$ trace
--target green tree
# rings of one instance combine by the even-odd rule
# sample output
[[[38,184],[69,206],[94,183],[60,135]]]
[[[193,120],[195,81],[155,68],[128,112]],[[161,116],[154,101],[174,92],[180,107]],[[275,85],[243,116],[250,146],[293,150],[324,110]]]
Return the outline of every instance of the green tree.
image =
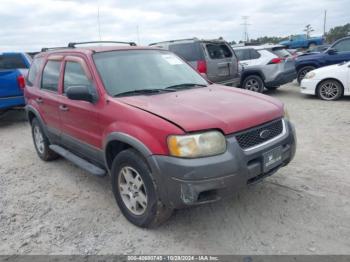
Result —
[[[342,26],[338,26],[330,29],[326,35],[326,40],[328,43],[332,43],[337,40],[341,38],[349,35],[350,33],[350,23],[348,23]]]

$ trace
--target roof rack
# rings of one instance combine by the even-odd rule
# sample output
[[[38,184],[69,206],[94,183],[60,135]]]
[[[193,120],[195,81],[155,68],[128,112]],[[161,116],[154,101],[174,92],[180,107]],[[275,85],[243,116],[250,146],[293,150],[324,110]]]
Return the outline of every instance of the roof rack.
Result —
[[[155,45],[163,43],[169,43],[181,41],[197,40],[199,40],[198,38],[194,37],[193,38],[183,39],[172,40],[157,42],[149,44],[149,46]]]
[[[64,49],[70,48],[68,47],[45,47],[41,49],[41,52],[45,52],[53,50]]]
[[[129,42],[113,41],[89,41],[87,42],[71,42],[68,44],[68,48],[75,48],[77,44],[78,45],[91,44],[106,43],[121,44],[127,44],[131,46],[136,46],[136,43],[134,42]]]

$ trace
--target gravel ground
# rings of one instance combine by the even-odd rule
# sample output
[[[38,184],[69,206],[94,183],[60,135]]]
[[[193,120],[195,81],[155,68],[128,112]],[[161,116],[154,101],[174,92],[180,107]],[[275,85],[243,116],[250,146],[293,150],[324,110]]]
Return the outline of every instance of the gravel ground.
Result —
[[[29,125],[25,120],[23,111],[12,111],[0,117],[0,143],[1,147],[0,168],[0,254],[182,254],[350,254],[350,98],[334,102],[327,102],[301,95],[296,85],[290,84],[268,94],[284,101],[296,126],[298,137],[298,145],[297,154],[293,162],[287,167],[260,183],[249,187],[231,198],[217,203],[176,212],[172,218],[160,228],[151,230],[140,229],[127,222],[118,208],[111,192],[109,177],[99,178],[90,175],[62,159],[48,163],[41,161],[36,155],[32,141]]]

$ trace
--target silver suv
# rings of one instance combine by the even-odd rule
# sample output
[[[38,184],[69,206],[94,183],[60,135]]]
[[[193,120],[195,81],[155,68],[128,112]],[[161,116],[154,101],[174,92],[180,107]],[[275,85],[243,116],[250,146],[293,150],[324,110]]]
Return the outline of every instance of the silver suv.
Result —
[[[149,44],[153,46],[165,49],[171,51],[184,59],[195,69],[210,81],[216,83],[227,85],[238,86],[240,83],[240,77],[238,60],[230,45],[225,40],[201,40],[197,38],[190,39],[173,40]]]
[[[263,92],[264,88],[271,90],[275,89],[282,85],[292,81],[296,78],[295,61],[293,56],[286,50],[284,46],[278,45],[263,45],[259,46],[251,46],[233,47],[233,49],[238,58],[240,63],[243,67],[241,82],[241,87],[252,91]]]

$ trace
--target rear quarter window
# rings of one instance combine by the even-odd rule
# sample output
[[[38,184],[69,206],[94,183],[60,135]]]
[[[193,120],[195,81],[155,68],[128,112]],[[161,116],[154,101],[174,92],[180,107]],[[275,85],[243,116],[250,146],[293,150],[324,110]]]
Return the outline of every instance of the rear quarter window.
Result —
[[[24,69],[28,68],[27,64],[26,64],[22,55],[18,54],[8,54],[4,55],[0,55],[0,70],[22,69]]]
[[[285,48],[274,48],[276,49],[273,49],[270,51],[279,57],[282,58],[290,57],[291,56],[291,52],[290,54]]]
[[[35,82],[35,80],[39,72],[43,62],[43,58],[41,57],[39,58],[35,58],[29,70],[29,72],[26,81],[29,86],[33,86]]]
[[[203,51],[199,43],[195,42],[196,43],[188,43],[174,44],[170,44],[169,47],[169,51],[173,52],[187,61],[194,61],[203,60],[204,58]]]

